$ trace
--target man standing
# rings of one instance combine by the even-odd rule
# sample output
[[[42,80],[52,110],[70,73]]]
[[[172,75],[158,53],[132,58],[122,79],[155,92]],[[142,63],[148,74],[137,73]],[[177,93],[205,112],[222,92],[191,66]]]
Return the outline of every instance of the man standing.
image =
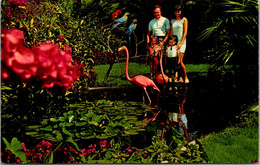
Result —
[[[164,46],[164,43],[167,41],[169,33],[170,33],[170,22],[167,18],[162,16],[161,13],[161,7],[160,5],[156,5],[153,10],[153,13],[155,18],[150,21],[149,23],[147,37],[147,44],[149,44],[150,40],[150,36],[153,35],[157,36],[157,37],[159,41],[159,46],[161,46],[163,50]]]

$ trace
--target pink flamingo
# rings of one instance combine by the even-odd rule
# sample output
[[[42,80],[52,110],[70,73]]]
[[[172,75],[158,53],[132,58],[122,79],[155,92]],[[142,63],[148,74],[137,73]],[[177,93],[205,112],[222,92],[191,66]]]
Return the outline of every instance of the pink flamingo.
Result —
[[[167,75],[165,75],[163,70],[162,63],[162,51],[161,49],[160,63],[160,67],[162,74],[157,74],[156,76],[156,80],[158,84],[167,84],[169,79]]]
[[[127,57],[126,62],[126,66],[125,71],[127,80],[143,88],[149,100],[149,105],[151,104],[151,100],[147,92],[146,88],[150,86],[151,87],[155,90],[157,90],[159,93],[160,91],[159,89],[152,80],[144,76],[140,75],[138,75],[132,78],[129,77],[128,71],[129,55],[128,48],[127,50],[126,46],[121,46],[123,47],[119,48],[119,51],[124,50],[126,51]],[[144,101],[144,94],[143,96],[143,103]]]

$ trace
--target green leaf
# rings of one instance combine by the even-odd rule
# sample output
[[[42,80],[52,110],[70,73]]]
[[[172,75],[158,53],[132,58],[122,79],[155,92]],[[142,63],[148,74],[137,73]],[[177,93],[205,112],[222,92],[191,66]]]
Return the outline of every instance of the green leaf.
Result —
[[[26,135],[38,135],[38,132],[26,132]]]
[[[32,126],[28,126],[28,129],[35,129],[43,127],[40,125],[34,125]]]
[[[58,122],[59,120],[55,118],[50,118],[50,121],[54,122]]]
[[[62,132],[67,135],[73,137],[75,136],[69,131],[64,128],[62,128]]]
[[[84,126],[88,123],[86,122],[78,122],[74,124],[77,126]]]
[[[89,124],[91,124],[96,126],[100,125],[95,121],[90,121]]]
[[[67,117],[59,117],[59,119],[58,120],[63,122],[67,120]]]
[[[6,145],[6,149],[11,151],[16,157],[20,158],[22,162],[27,163],[27,161],[25,153],[23,147],[16,137],[12,138],[11,143],[11,145],[3,136],[3,140]]]
[[[40,128],[40,130],[47,131],[52,131],[52,126],[50,125],[44,128]]]
[[[73,139],[71,138],[73,137],[67,137],[65,141],[68,142],[72,143],[75,147],[77,150],[77,151],[81,152],[81,151],[78,146],[77,143],[75,143]]]
[[[49,164],[53,164],[53,153],[52,151],[48,162]]]
[[[55,130],[52,132],[52,133],[56,135],[56,139],[59,141],[62,141],[63,139],[62,135],[59,131]]]

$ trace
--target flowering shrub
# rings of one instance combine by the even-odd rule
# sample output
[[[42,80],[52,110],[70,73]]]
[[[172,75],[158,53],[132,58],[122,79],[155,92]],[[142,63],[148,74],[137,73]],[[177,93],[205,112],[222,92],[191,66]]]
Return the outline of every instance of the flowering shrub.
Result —
[[[101,52],[94,49],[95,63],[95,65],[106,64],[114,63],[116,59],[121,58],[125,58],[125,54],[121,52],[113,54],[112,54],[108,52]]]
[[[105,140],[92,144],[86,146],[88,147],[83,148],[78,151],[66,143],[64,144],[60,143],[57,148],[51,143],[47,141],[43,140],[32,149],[26,148],[25,144],[21,143],[24,152],[28,161],[24,163],[148,163],[155,163],[156,161],[152,159],[155,155],[159,155],[163,150],[158,150],[157,148],[163,148],[158,145],[164,144],[165,141],[158,142],[158,144],[149,147],[144,149],[138,149],[134,147],[129,146],[126,148],[122,148],[120,144],[112,141],[109,144],[107,140]],[[16,155],[9,150],[5,149],[1,154],[2,161],[5,163],[20,163],[21,161]]]
[[[42,44],[38,47],[34,47],[33,49],[28,48],[23,45],[24,39],[25,41],[23,32],[17,29],[7,29],[3,28],[1,36],[1,47],[2,45],[1,54],[1,66],[2,70],[1,74],[2,78],[2,81],[6,79],[12,75],[17,76],[20,81],[25,82],[30,81],[32,77],[36,80],[43,82],[42,88],[52,88],[55,84],[59,86],[64,87],[67,89],[71,88],[72,83],[77,80],[79,73],[77,66],[73,66],[70,64],[71,60],[71,50],[67,48],[66,50],[60,50],[58,44],[46,43]]]

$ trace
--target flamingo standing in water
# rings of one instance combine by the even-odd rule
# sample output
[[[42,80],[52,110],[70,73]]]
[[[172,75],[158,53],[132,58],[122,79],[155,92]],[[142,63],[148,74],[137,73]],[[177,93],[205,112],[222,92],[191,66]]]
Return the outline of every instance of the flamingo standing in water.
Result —
[[[143,88],[149,100],[149,105],[151,104],[151,100],[147,92],[146,88],[148,87],[152,87],[153,89],[158,91],[159,93],[160,91],[159,89],[152,80],[144,76],[140,75],[138,75],[132,78],[129,77],[128,71],[129,55],[128,48],[127,50],[126,46],[121,46],[123,47],[119,48],[119,51],[124,50],[125,50],[127,55],[125,71],[127,80]],[[143,96],[143,103],[144,101],[144,94]]]

